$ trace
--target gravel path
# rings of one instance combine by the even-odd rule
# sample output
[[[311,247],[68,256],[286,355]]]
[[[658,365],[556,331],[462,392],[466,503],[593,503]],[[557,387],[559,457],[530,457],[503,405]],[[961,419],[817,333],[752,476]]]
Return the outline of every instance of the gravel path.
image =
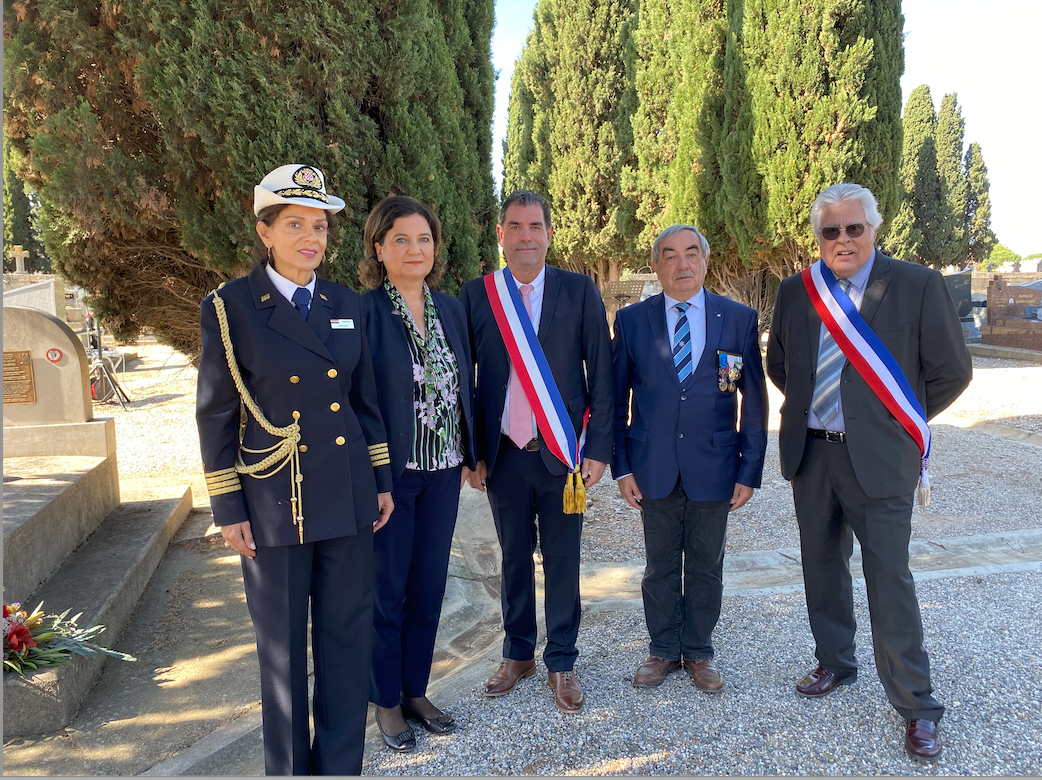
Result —
[[[715,637],[718,661],[725,673],[725,692],[715,697],[698,692],[684,673],[674,672],[659,689],[635,690],[629,679],[648,651],[642,611],[615,607],[583,617],[576,672],[588,696],[584,712],[576,717],[555,711],[543,667],[507,697],[487,701],[476,688],[456,701],[437,702],[456,717],[461,730],[451,737],[434,737],[417,728],[418,751],[404,756],[377,749],[363,769],[365,775],[926,775],[1036,775],[1042,772],[1042,658],[1042,627],[1034,604],[1042,595],[1042,572],[926,580],[918,586],[935,687],[948,710],[941,726],[946,752],[936,765],[912,761],[903,751],[903,722],[889,705],[873,665],[864,586],[855,589],[861,667],[858,682],[820,700],[804,700],[793,694],[793,683],[815,663],[802,593],[726,597]],[[1002,676],[1002,686],[989,684],[999,670],[1015,670]]]

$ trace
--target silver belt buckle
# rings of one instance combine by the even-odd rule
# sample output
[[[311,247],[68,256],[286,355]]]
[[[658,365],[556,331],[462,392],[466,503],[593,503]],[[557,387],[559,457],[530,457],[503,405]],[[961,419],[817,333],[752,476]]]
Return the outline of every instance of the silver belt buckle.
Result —
[[[845,435],[843,432],[831,431],[825,431],[825,440],[829,443],[843,443],[845,439]]]

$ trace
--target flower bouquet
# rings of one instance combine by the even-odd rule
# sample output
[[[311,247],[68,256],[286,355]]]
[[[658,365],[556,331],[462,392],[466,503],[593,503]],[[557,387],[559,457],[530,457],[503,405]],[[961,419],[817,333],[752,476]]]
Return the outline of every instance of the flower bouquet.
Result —
[[[35,671],[42,667],[62,665],[70,662],[73,653],[87,658],[99,653],[124,660],[133,661],[138,660],[130,655],[100,646],[90,641],[106,629],[102,626],[80,628],[76,624],[82,613],[67,619],[68,609],[60,615],[43,615],[42,603],[30,614],[17,603],[3,605],[4,649],[4,673],[13,672],[24,676],[26,669]]]

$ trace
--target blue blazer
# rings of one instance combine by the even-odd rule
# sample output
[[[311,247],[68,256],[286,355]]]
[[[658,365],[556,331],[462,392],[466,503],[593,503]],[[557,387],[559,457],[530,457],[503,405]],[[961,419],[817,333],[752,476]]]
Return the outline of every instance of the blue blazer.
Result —
[[[303,494],[304,542],[355,535],[358,529],[378,519],[377,491],[391,491],[390,466],[374,464],[386,459],[380,452],[387,441],[376,398],[376,387],[359,295],[337,284],[318,278],[307,322],[275,288],[260,263],[248,276],[227,283],[218,291],[225,304],[234,354],[247,389],[273,426],[290,425],[299,411],[299,452]],[[247,412],[245,429],[240,433],[240,397],[229,369],[211,293],[201,303],[202,351],[199,368],[196,412],[204,470],[209,477],[229,473],[241,446],[259,451],[279,442]],[[249,521],[258,546],[298,545],[298,532],[292,521],[290,471],[288,467],[265,480],[242,474],[230,490],[210,497],[217,526]],[[259,462],[265,455],[243,453],[246,464]],[[332,328],[333,319],[353,327]]]
[[[411,454],[415,435],[414,384],[412,372],[412,360],[405,323],[395,309],[385,289],[381,285],[362,296],[362,304],[375,372],[380,410],[387,430],[392,474],[395,480],[400,477]],[[461,418],[461,447],[465,465],[472,470],[476,465],[474,435],[473,364],[467,332],[465,311],[459,301],[441,292],[432,291],[435,306],[447,340],[454,354],[459,371]]]
[[[754,309],[706,291],[706,345],[697,367],[681,386],[673,362],[662,293],[618,311],[615,321],[613,368],[616,402],[613,477],[633,474],[642,495],[656,500],[671,494],[680,475],[688,498],[693,501],[720,501],[730,499],[736,483],[755,488],[760,487],[766,447],[768,407],[765,379],[758,341],[757,315]],[[737,426],[738,393],[719,389],[718,350],[742,355],[743,370],[735,385],[742,393],[740,430]]]
[[[608,463],[611,457],[614,402],[611,375],[611,346],[602,299],[591,277],[546,265],[545,285],[537,336],[577,434],[582,430],[583,413],[588,404],[590,408],[585,457]],[[484,460],[489,474],[493,472],[501,436],[501,424],[510,370],[510,359],[490,305],[482,277],[467,282],[461,287],[460,300],[466,309],[472,350],[477,365],[476,382],[477,460]],[[566,473],[566,467],[544,447],[540,446],[542,459],[550,474],[559,476]]]

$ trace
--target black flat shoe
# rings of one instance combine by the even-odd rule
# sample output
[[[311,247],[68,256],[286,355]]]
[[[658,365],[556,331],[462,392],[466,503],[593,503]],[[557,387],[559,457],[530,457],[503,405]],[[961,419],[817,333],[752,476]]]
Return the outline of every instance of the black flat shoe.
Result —
[[[417,746],[415,736],[412,730],[408,728],[404,731],[395,736],[388,735],[384,730],[380,721],[379,712],[377,709],[376,716],[376,722],[382,736],[384,743],[391,749],[398,752],[410,752],[415,750]]]
[[[412,717],[418,719],[426,730],[431,733],[437,735],[446,735],[455,732],[457,727],[453,717],[447,713],[443,713],[432,719],[425,718],[413,709],[402,700],[401,705],[404,717]]]

